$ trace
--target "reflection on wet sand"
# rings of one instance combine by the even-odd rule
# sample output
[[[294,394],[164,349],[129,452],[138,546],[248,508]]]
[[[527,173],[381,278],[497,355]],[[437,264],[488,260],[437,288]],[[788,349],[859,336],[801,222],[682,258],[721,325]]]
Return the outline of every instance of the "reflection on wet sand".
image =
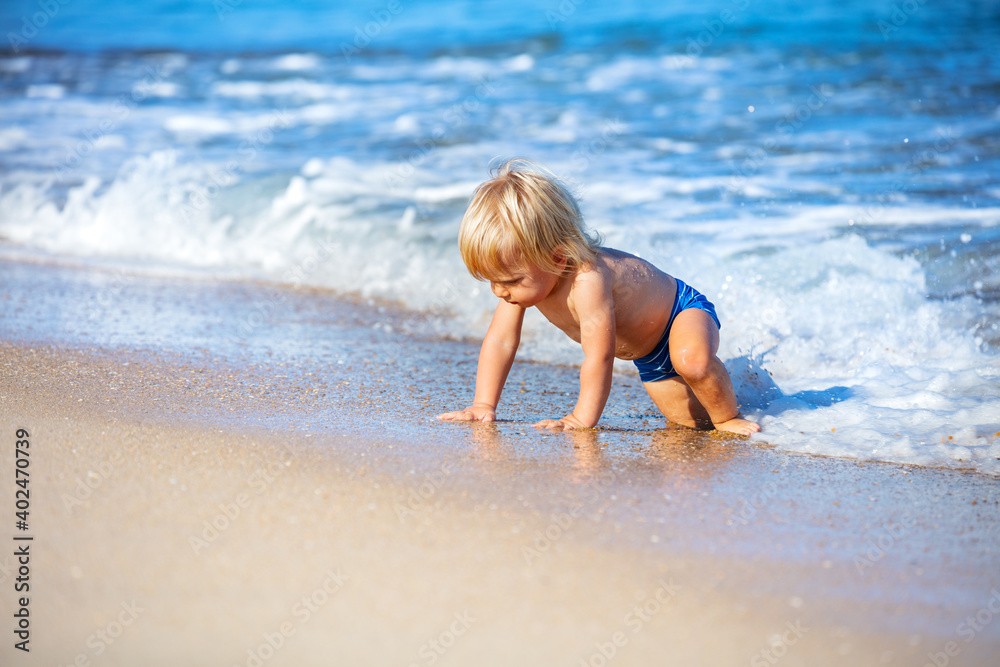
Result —
[[[664,428],[649,432],[648,444],[643,453],[652,460],[683,466],[686,472],[694,474],[712,474],[731,462],[738,451],[752,446],[743,438],[714,431],[705,432],[671,424]]]
[[[537,431],[530,426],[514,422],[497,422],[490,424],[469,424],[466,431],[470,448],[478,459],[496,464],[518,461],[517,471],[523,473],[525,464],[537,468],[537,472],[551,474],[572,484],[592,484],[597,478],[603,484],[625,472],[629,479],[650,479],[651,474],[675,488],[681,483],[697,484],[728,469],[739,453],[753,447],[743,439],[714,432],[699,431],[671,424],[663,428],[645,430],[630,428],[605,428],[560,432]],[[510,468],[498,465],[491,472],[501,475]]]

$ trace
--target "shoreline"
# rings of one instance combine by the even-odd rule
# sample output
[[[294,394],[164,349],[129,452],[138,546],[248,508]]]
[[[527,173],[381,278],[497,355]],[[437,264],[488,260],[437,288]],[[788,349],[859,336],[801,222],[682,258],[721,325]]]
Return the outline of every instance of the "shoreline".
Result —
[[[344,295],[314,286],[295,287],[240,275],[214,277],[179,268],[180,276],[159,271],[132,273],[128,265],[87,258],[63,257],[30,251],[23,258],[0,244],[0,265],[9,282],[0,294],[0,341],[65,345],[111,352],[123,348],[183,359],[208,355],[251,367],[282,356],[301,373],[329,380],[332,370],[358,378],[377,367],[386,385],[395,373],[412,376],[457,399],[441,403],[440,411],[451,409],[469,399],[455,388],[466,388],[475,371],[479,340],[443,338],[421,326],[428,313],[414,313],[398,303],[354,294]],[[515,363],[504,397],[503,422],[533,421],[565,412],[566,402],[556,398],[578,382],[577,367],[519,358]],[[629,365],[626,373],[616,369],[613,389],[599,427],[603,431],[621,431],[641,422],[644,430],[665,424]],[[818,452],[807,446],[782,451],[848,461],[973,472],[1000,480],[1000,473],[959,459],[929,463]],[[779,393],[778,399],[746,399],[751,409],[813,392],[784,395],[752,361],[731,360],[733,382],[748,392]],[[410,386],[410,395],[424,394],[406,407],[411,409],[435,398]],[[766,430],[751,440],[756,446],[771,447]],[[564,382],[539,382],[539,376],[548,373]],[[525,401],[519,395],[534,390],[536,395]],[[445,370],[445,374],[428,372],[432,366]],[[361,363],[352,358],[360,354],[366,357]],[[333,370],[329,364],[348,365]]]

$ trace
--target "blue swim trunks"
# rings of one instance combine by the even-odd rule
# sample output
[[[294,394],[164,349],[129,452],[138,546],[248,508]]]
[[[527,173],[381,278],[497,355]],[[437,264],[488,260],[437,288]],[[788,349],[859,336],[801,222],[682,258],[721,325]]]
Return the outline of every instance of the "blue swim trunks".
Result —
[[[651,353],[645,356],[634,360],[642,382],[656,382],[680,375],[673,368],[669,354],[668,343],[669,336],[674,319],[681,311],[693,308],[702,310],[710,315],[721,330],[721,324],[717,316],[714,306],[703,294],[676,278],[677,292],[667,326],[659,341]]]

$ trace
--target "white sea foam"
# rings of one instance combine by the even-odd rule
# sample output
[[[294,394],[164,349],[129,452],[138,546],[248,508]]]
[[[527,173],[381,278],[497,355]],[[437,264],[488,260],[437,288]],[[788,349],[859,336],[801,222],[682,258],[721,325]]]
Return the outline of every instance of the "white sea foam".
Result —
[[[28,87],[26,91],[26,97],[33,98],[61,99],[65,94],[66,90],[63,86],[56,84],[35,84]]]
[[[0,130],[0,150],[11,150],[19,146],[26,144],[29,137],[28,133],[22,127],[5,127]]]
[[[756,350],[782,393],[768,401],[748,397],[765,430],[759,439],[796,450],[886,460],[961,465],[1000,473],[1000,444],[993,435],[1000,427],[1000,366],[995,353],[986,352],[965,327],[956,325],[966,311],[979,307],[973,300],[946,302],[928,301],[921,267],[910,258],[897,258],[867,245],[859,236],[848,236],[765,256],[748,256],[727,265],[724,270],[738,277],[751,277],[752,281],[734,280],[729,288],[711,293],[724,317],[724,353],[737,358],[740,352]]]
[[[236,125],[228,119],[215,116],[203,115],[179,115],[168,118],[163,125],[168,130],[178,133],[188,133],[212,135],[232,133],[236,131]]]
[[[272,62],[275,69],[286,71],[298,71],[315,69],[319,67],[321,60],[316,54],[287,54],[277,58]]]
[[[430,202],[440,202],[456,200],[467,201],[479,183],[474,181],[454,183],[436,187],[418,187],[413,192],[413,196],[417,201]]]
[[[247,98],[272,97],[292,97],[313,100],[328,100],[345,99],[349,94],[349,90],[335,85],[316,82],[303,79],[277,81],[256,81],[252,80],[238,81],[222,81],[212,84],[212,93],[222,97]]]
[[[674,153],[685,154],[694,153],[697,149],[697,145],[691,142],[677,141],[663,137],[656,137],[652,142],[654,147],[659,150]]]
[[[93,143],[95,149],[121,149],[127,147],[127,139],[123,135],[115,134],[106,134],[98,137]]]
[[[3,71],[13,73],[21,73],[25,72],[31,67],[32,61],[32,57],[18,57],[14,58],[0,58],[0,71]]]
[[[535,60],[530,54],[522,54],[506,60],[503,64],[508,70],[514,72],[520,72],[529,70],[533,68],[535,64]]]
[[[459,76],[474,79],[490,75],[495,69],[495,64],[490,60],[482,58],[442,56],[429,61],[426,72],[433,77],[448,76]],[[515,69],[518,63],[523,64],[527,61],[513,59],[508,61],[508,67]]]
[[[179,85],[175,83],[159,81],[157,82],[147,83],[143,85],[142,90],[145,95],[164,98],[179,97],[183,96],[183,91]]]

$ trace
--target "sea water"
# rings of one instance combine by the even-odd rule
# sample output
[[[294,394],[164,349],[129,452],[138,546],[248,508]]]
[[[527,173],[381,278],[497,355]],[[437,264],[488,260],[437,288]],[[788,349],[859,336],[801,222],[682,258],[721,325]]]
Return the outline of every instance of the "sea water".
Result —
[[[154,272],[186,271],[312,286],[396,301],[421,314],[420,334],[448,338],[481,337],[495,301],[489,289],[468,277],[456,249],[457,226],[471,193],[498,158],[520,156],[536,160],[561,176],[579,196],[587,221],[613,247],[638,254],[704,292],[717,305],[722,324],[722,350],[746,412],[763,423],[759,440],[785,449],[839,456],[964,467],[1000,474],[1000,49],[1000,14],[992,2],[719,0],[650,3],[565,0],[545,3],[394,0],[367,3],[147,2],[110,7],[92,0],[5,2],[0,10],[0,243],[7,256],[41,253]],[[534,314],[528,319],[520,357],[564,365],[580,363],[581,350]]]

